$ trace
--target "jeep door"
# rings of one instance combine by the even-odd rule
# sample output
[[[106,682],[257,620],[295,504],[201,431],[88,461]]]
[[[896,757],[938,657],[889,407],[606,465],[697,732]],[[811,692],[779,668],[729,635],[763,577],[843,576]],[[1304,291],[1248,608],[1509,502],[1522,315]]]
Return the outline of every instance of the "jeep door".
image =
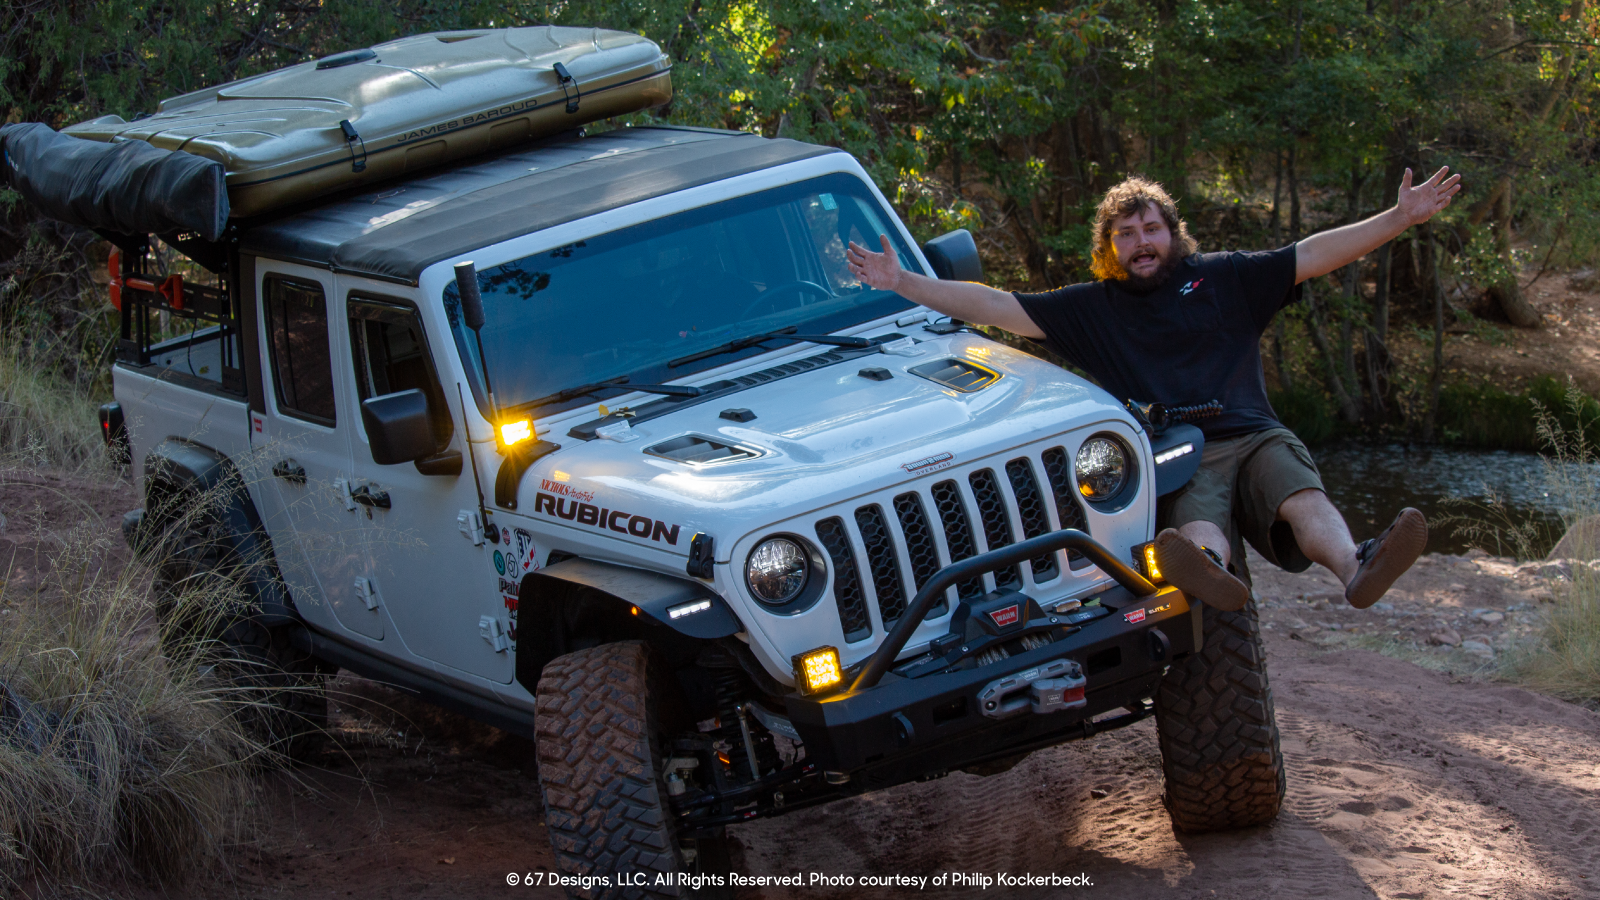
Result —
[[[366,558],[361,550],[364,516],[351,495],[349,431],[360,415],[346,380],[334,376],[349,367],[338,321],[329,317],[333,284],[329,272],[263,259],[257,265],[258,324],[261,336],[262,369],[267,381],[263,413],[252,413],[251,440],[258,471],[253,475],[272,483],[259,493],[269,508],[264,511],[282,572],[302,614],[311,621],[334,628],[333,620],[359,635],[381,641],[385,630],[370,583],[363,581]]]
[[[417,388],[427,399],[435,444],[433,456],[420,463],[381,465],[374,461],[369,437],[360,423],[351,429],[355,480],[380,494],[384,502],[369,508],[371,516],[362,521],[369,534],[362,544],[372,576],[393,598],[386,606],[391,623],[410,652],[439,664],[501,683],[511,683],[516,669],[509,647],[515,614],[502,603],[493,561],[506,558],[478,537],[472,527],[479,503],[471,469],[464,456],[469,451],[456,386],[445,389],[429,347],[450,346],[438,334],[430,338],[413,301],[360,288],[344,291],[349,360],[343,379],[359,401]]]

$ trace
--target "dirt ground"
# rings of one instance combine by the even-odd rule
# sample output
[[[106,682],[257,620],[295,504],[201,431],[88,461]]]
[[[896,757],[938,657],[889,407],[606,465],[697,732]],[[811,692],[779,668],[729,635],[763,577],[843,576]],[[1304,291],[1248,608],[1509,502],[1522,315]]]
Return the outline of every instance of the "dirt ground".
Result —
[[[1593,269],[1567,273],[1549,271],[1525,288],[1525,296],[1545,319],[1541,329],[1521,329],[1502,324],[1493,329],[1471,331],[1459,325],[1447,327],[1446,358],[1447,382],[1471,374],[1485,377],[1512,391],[1538,376],[1556,373],[1558,378],[1570,374],[1581,389],[1593,396],[1600,396],[1600,292],[1600,277]],[[1533,279],[1534,271],[1524,271],[1524,279]],[[1431,335],[1425,351],[1431,354]]]
[[[1360,613],[1343,606],[1330,575],[1287,575],[1255,562],[1271,677],[1288,765],[1288,796],[1273,825],[1224,835],[1175,836],[1161,807],[1160,761],[1152,722],[1036,753],[1009,772],[985,778],[959,774],[736,828],[740,872],[749,875],[913,876],[1026,874],[1086,877],[1089,888],[1004,888],[1005,896],[1059,896],[1074,892],[1147,898],[1600,898],[1600,713],[1483,679],[1493,658],[1535,627],[1560,568],[1474,555],[1426,557],[1377,608]],[[179,891],[104,885],[91,893],[128,898],[455,898],[559,895],[548,888],[508,887],[507,874],[551,871],[530,743],[443,712],[364,679],[343,675],[333,682],[332,743],[317,765],[261,776],[257,792],[258,830],[235,854],[232,870]],[[0,552],[21,562],[55,545],[70,527],[97,518],[110,535],[132,492],[47,476],[0,478]],[[896,895],[989,896],[1001,886],[870,887],[741,888],[739,898],[831,898]],[[31,572],[14,561],[5,603],[14,605]],[[1427,667],[1365,648],[1384,646]]]

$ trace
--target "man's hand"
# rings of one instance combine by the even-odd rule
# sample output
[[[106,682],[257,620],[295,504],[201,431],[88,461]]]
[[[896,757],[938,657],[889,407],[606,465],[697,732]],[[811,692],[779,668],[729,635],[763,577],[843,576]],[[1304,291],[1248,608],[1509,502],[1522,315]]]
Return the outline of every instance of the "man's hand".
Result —
[[[893,245],[887,235],[879,235],[883,253],[871,251],[853,241],[849,243],[846,256],[849,271],[862,282],[874,289],[894,292],[907,299],[963,321],[997,326],[1026,337],[1043,338],[1043,334],[1012,294],[971,282],[943,281],[902,269]]]
[[[1349,264],[1393,239],[1409,227],[1424,223],[1446,207],[1461,189],[1460,175],[1448,175],[1448,167],[1443,167],[1422,185],[1412,186],[1413,173],[1409,168],[1404,171],[1395,206],[1366,220],[1315,234],[1296,244],[1296,283],[1328,273]]]
[[[1396,208],[1406,223],[1407,227],[1424,223],[1450,204],[1453,198],[1461,189],[1460,174],[1445,177],[1449,171],[1448,167],[1443,167],[1422,185],[1412,186],[1413,174],[1409,167],[1404,171],[1398,193]]]
[[[849,271],[858,279],[875,289],[895,292],[899,290],[903,270],[887,235],[880,235],[882,253],[871,251],[853,241],[849,242],[846,256]]]

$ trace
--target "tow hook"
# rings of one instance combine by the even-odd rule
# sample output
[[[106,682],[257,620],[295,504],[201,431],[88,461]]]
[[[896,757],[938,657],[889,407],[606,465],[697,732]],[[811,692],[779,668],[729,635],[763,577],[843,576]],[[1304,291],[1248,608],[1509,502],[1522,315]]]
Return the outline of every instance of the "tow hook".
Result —
[[[1086,706],[1085,688],[1086,680],[1077,662],[1070,659],[1058,659],[1037,667],[990,682],[976,695],[980,710],[985,717],[1003,719],[1025,712],[1045,714]]]

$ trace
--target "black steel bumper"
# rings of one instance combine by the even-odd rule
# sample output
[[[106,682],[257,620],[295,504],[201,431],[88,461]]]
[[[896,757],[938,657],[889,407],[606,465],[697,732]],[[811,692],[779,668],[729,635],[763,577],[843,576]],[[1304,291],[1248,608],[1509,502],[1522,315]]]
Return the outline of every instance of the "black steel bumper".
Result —
[[[789,717],[804,742],[808,760],[839,779],[848,774],[869,789],[1044,746],[1094,732],[1087,720],[1118,707],[1141,711],[1171,660],[1194,651],[1195,619],[1189,599],[1174,587],[1155,587],[1081,532],[1063,530],[953,564],[928,581],[879,650],[865,662],[848,688],[834,693],[810,697],[792,694],[786,700]],[[949,664],[965,657],[951,640],[948,655],[928,659],[921,665],[890,669],[911,633],[949,584],[1065,546],[1081,551],[1120,583],[1100,596],[1100,604],[1073,615],[1043,613],[1035,607],[1017,632],[1048,636],[1050,642],[986,665]],[[1005,679],[1026,684],[1034,672],[1057,660],[1071,660],[1085,680],[1083,705],[1074,708],[998,716],[984,706]]]

